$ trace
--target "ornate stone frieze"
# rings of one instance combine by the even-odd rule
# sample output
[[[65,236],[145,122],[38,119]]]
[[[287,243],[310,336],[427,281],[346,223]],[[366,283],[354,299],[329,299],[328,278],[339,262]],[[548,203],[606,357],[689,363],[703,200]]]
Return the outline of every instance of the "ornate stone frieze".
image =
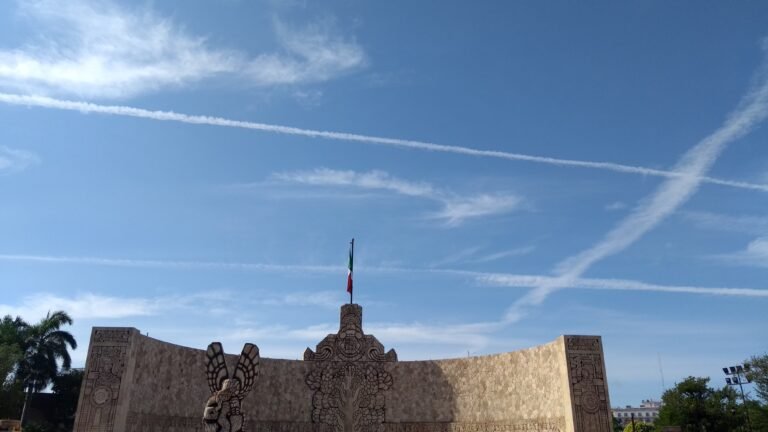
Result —
[[[118,328],[116,329],[94,329],[91,340],[91,345],[87,359],[88,369],[84,380],[75,427],[75,431],[82,432],[113,432],[115,428],[118,400],[126,366],[131,333],[136,331],[128,328]]]
[[[206,352],[207,362],[206,372],[209,388],[212,394],[206,403],[203,416],[203,421],[205,432],[243,432],[245,427],[245,417],[241,409],[242,401],[254,385],[259,370],[259,351],[257,346],[249,343],[245,344],[232,376],[230,376],[224,355],[223,348],[219,342],[214,342],[209,345]]]
[[[190,417],[166,415],[161,415],[131,411],[128,415],[126,426],[126,432],[203,432],[203,425],[200,421],[200,417]]]
[[[410,423],[391,423],[386,425],[385,432],[520,432],[524,431],[537,432],[561,432],[565,430],[564,419],[527,421],[511,423],[456,423],[448,422],[442,423],[438,422],[432,423],[428,422]]]
[[[566,336],[565,341],[568,372],[571,389],[575,432],[611,432],[611,414],[604,368],[604,363],[601,340],[599,336]]]
[[[383,432],[386,408],[384,392],[392,387],[393,383],[392,375],[385,369],[385,363],[398,361],[394,349],[385,353],[383,345],[372,335],[365,335],[362,328],[362,308],[354,303],[341,307],[340,327],[338,333],[329,335],[317,345],[316,351],[307,348],[303,360],[315,362],[315,366],[306,377],[305,382],[313,392],[312,403],[312,422],[317,425],[324,425],[334,432]]]

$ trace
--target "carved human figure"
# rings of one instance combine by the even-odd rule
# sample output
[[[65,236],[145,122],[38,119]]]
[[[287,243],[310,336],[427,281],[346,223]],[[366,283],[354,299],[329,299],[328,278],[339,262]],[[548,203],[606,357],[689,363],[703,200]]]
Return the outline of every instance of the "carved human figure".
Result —
[[[232,377],[230,378],[221,343],[215,342],[209,345],[206,353],[207,359],[207,375],[209,387],[212,394],[206,402],[203,415],[203,421],[205,432],[243,432],[245,428],[245,417],[241,410],[242,401],[253,386],[258,373],[259,361],[259,348],[252,344],[245,344]]]

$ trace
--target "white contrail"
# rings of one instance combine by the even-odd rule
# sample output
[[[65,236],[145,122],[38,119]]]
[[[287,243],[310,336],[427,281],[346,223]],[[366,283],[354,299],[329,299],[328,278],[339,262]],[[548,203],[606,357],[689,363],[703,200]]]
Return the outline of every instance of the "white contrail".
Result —
[[[560,166],[566,166],[605,170],[616,172],[670,178],[677,178],[685,174],[677,172],[608,162],[589,161],[555,158],[491,150],[484,150],[461,146],[446,145],[422,141],[381,137],[350,133],[315,130],[254,122],[234,120],[218,117],[182,114],[170,111],[149,110],[127,106],[107,105],[57,99],[41,96],[0,93],[0,102],[13,105],[29,106],[82,112],[134,117],[156,120],[256,130],[273,133],[388,146],[492,158],[539,163]],[[713,184],[768,192],[768,184],[761,184],[702,177],[697,180]]]
[[[576,278],[565,288],[572,289],[576,288],[602,290],[633,291],[639,291],[724,296],[755,297],[768,297],[768,289],[724,287],[704,287],[654,284],[639,281],[620,279],[590,278]],[[522,275],[507,274],[481,274],[476,276],[479,282],[490,285],[524,288],[534,288],[548,284],[555,284],[559,282],[558,278],[554,276]]]
[[[203,261],[152,260],[73,256],[28,255],[18,254],[0,254],[0,261],[33,262],[55,264],[72,264],[106,266],[113,267],[153,268],[164,269],[191,269],[214,270],[234,270],[276,272],[289,272],[293,271],[319,273],[338,273],[342,270],[346,271],[342,266],[306,265],[289,265],[258,263]]]
[[[762,70],[755,85],[743,98],[737,109],[728,116],[723,125],[686,152],[677,163],[674,170],[679,176],[670,178],[663,182],[654,193],[645,200],[596,244],[580,253],[565,260],[556,267],[556,279],[545,281],[513,304],[508,311],[505,319],[509,322],[518,321],[523,315],[525,306],[540,304],[552,292],[561,288],[571,286],[594,264],[627,248],[656,226],[689,199],[697,190],[704,176],[728,144],[746,135],[768,116],[768,73]]]
[[[0,261],[23,262],[46,264],[69,264],[114,267],[161,269],[175,270],[184,269],[227,271],[329,273],[347,272],[343,264],[335,265],[270,264],[246,262],[156,260],[94,257],[8,254],[0,254]],[[768,289],[724,287],[706,287],[663,285],[623,279],[587,278],[573,279],[566,288],[629,291],[651,291],[655,292],[726,296],[768,297]],[[379,273],[436,273],[465,278],[473,278],[485,285],[525,288],[534,288],[544,284],[556,282],[558,278],[554,276],[480,272],[448,269],[359,266],[360,270]]]

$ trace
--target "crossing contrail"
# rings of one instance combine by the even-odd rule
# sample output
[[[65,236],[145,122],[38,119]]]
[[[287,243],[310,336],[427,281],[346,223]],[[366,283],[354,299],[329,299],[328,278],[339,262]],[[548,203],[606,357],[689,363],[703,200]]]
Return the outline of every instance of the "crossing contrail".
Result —
[[[703,177],[711,168],[728,145],[750,133],[768,118],[768,70],[762,69],[756,76],[753,86],[742,99],[739,105],[725,120],[722,125],[687,151],[676,164],[674,172],[681,173],[679,177],[669,178],[662,182],[655,191],[643,200],[636,208],[592,246],[562,261],[554,270],[556,277],[545,281],[518,300],[510,307],[505,317],[508,322],[515,322],[523,317],[527,307],[541,304],[552,292],[572,285],[573,281],[581,278],[593,265],[626,249],[656,227],[685,203],[697,192]]]
[[[272,133],[387,146],[429,151],[538,163],[557,166],[574,167],[603,170],[621,173],[670,178],[679,178],[687,174],[672,171],[608,162],[565,159],[451,145],[447,145],[423,141],[382,137],[352,133],[316,130],[279,125],[237,120],[211,116],[182,114],[171,111],[150,110],[127,106],[94,104],[87,102],[64,100],[41,96],[0,93],[0,102],[12,105],[28,106],[62,110],[132,117],[163,121],[255,130]],[[708,177],[703,176],[697,179],[702,182],[737,188],[768,192],[768,184],[761,184]]]

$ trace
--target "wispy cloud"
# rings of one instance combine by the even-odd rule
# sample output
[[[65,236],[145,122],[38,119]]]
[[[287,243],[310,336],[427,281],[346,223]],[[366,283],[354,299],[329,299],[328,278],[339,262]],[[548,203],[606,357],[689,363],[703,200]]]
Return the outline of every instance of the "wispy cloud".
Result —
[[[675,178],[690,177],[689,174],[610,162],[588,161],[548,157],[492,150],[484,150],[461,146],[454,146],[414,140],[382,137],[342,132],[325,131],[262,123],[236,120],[210,116],[181,114],[171,111],[156,111],[126,106],[106,105],[58,99],[43,96],[0,93],[0,102],[13,105],[39,107],[43,108],[132,117],[163,121],[254,130],[272,133],[362,143],[471,156],[537,163],[555,166],[584,168],[666,178]],[[736,188],[768,192],[768,185],[714,178],[705,176],[693,178],[697,181]]]
[[[522,247],[510,249],[481,256],[480,256],[469,261],[476,263],[479,263],[495,261],[505,258],[516,256],[520,256],[529,254],[537,248],[534,246],[526,246]]]
[[[768,217],[764,216],[744,215],[729,215],[709,212],[695,211],[682,211],[678,214],[684,219],[691,222],[696,226],[703,229],[727,231],[758,235],[764,235],[768,234]]]
[[[553,291],[570,286],[586,272],[592,265],[629,247],[646,233],[654,228],[683,204],[698,190],[703,178],[727,145],[749,133],[768,116],[768,71],[763,70],[755,81],[755,85],[743,98],[737,109],[728,116],[724,124],[685,153],[678,162],[673,171],[681,176],[668,179],[662,183],[654,193],[638,205],[629,215],[610,231],[596,244],[580,253],[561,262],[555,270],[556,278],[544,281],[525,296],[512,305],[505,316],[506,321],[514,322],[523,317],[528,306],[540,304]]]
[[[14,149],[0,145],[0,174],[6,174],[21,171],[39,162],[39,158],[33,153],[24,150]]]
[[[627,208],[627,204],[621,201],[616,201],[609,204],[608,204],[603,208],[608,211],[615,211],[622,210]]]
[[[768,289],[729,287],[710,287],[675,285],[663,285],[623,279],[597,278],[576,278],[568,280],[567,286],[559,277],[553,276],[506,274],[478,274],[477,280],[482,284],[520,288],[537,288],[543,286],[555,285],[562,289],[586,289],[620,291],[636,291],[724,296],[751,297],[768,298]]]
[[[389,346],[399,346],[410,344],[453,347],[450,351],[460,355],[467,350],[478,351],[486,347],[492,341],[491,334],[501,328],[495,323],[482,323],[429,325],[417,322],[401,323],[381,323],[373,322],[364,324],[366,333],[374,335]],[[267,341],[276,340],[282,342],[302,342],[312,347],[327,335],[338,332],[338,324],[327,323],[294,328],[285,325],[257,326],[242,326],[233,332],[231,337],[235,339]]]
[[[445,221],[446,225],[451,226],[457,226],[467,219],[508,213],[519,209],[523,201],[520,196],[509,194],[479,194],[481,195],[466,197],[456,197],[442,200],[444,205],[442,209],[432,214],[432,218]]]
[[[358,172],[349,170],[334,170],[326,168],[320,168],[309,171],[302,171],[278,173],[273,174],[272,178],[279,181],[317,186],[348,186],[367,189],[377,189],[391,191],[402,195],[418,197],[435,198],[440,194],[430,184],[421,182],[411,182],[396,178],[383,171]]]
[[[428,215],[429,218],[443,221],[447,226],[456,227],[468,219],[476,218],[507,213],[519,209],[523,200],[519,196],[507,193],[499,193],[493,194],[483,193],[472,196],[460,196],[448,191],[434,187],[426,182],[411,182],[397,178],[383,171],[362,172],[335,170],[323,168],[313,170],[273,174],[272,178],[279,181],[317,186],[343,186],[367,189],[385,190],[407,196],[424,198],[442,203],[441,209]]]
[[[753,239],[744,250],[730,253],[712,255],[709,257],[727,264],[760,267],[768,267],[768,236],[764,236]]]
[[[10,315],[15,316],[21,316],[30,321],[44,317],[48,311],[65,310],[75,319],[110,318],[119,318],[152,315],[163,309],[162,301],[139,298],[112,297],[93,294],[84,294],[69,298],[47,293],[42,293],[24,297],[20,305],[12,305],[0,304],[0,316]]]
[[[324,273],[337,273],[341,271],[346,271],[343,265],[336,266],[324,265],[290,265],[259,263],[199,261],[155,260],[94,257],[9,254],[0,254],[0,261],[30,262],[35,263],[93,265],[100,266],[142,268],[177,269],[226,270],[275,272],[301,272]]]
[[[330,21],[318,22],[303,28],[292,27],[276,20],[274,26],[280,50],[251,58],[238,50],[213,48],[204,38],[190,35],[179,25],[147,8],[128,10],[111,2],[78,0],[63,2],[52,0],[19,1],[20,15],[47,36],[16,49],[0,51],[0,86],[31,92],[67,94],[89,97],[126,97],[171,86],[180,86],[220,75],[234,76],[254,85],[290,84],[323,81],[365,65],[365,53],[357,43],[339,36]]]
[[[347,272],[343,265],[334,266],[330,265],[272,264],[236,262],[122,259],[110,258],[36,255],[0,254],[0,261],[22,262],[51,265],[72,264],[77,265],[178,270],[240,271],[321,274]],[[631,291],[646,291],[711,295],[768,297],[768,289],[731,287],[711,287],[664,285],[624,279],[578,278],[572,280],[562,288]],[[534,288],[541,285],[562,281],[556,276],[480,272],[440,268],[415,268],[372,266],[360,265],[355,268],[359,271],[382,273],[435,273],[464,278],[472,278],[484,285],[524,288]],[[334,300],[329,292],[315,292],[312,298],[301,300],[308,293],[286,293],[282,296],[264,296],[257,301],[263,304],[276,304],[299,305],[303,302],[312,302],[317,305],[328,305]],[[214,301],[227,297],[221,293],[207,293]],[[196,294],[197,298],[204,294]]]
[[[367,60],[363,49],[353,40],[347,40],[337,34],[333,22],[328,20],[316,22],[304,28],[296,28],[288,25],[279,20],[275,20],[276,34],[281,45],[288,54],[266,54],[259,56],[247,64],[244,72],[253,82],[261,84],[288,84],[323,81],[364,66]]]
[[[499,260],[505,258],[515,256],[527,255],[535,250],[535,246],[527,246],[516,248],[490,253],[482,253],[485,248],[478,246],[466,248],[450,254],[440,259],[435,261],[429,265],[430,268],[441,267],[451,264],[464,263],[485,263]]]

